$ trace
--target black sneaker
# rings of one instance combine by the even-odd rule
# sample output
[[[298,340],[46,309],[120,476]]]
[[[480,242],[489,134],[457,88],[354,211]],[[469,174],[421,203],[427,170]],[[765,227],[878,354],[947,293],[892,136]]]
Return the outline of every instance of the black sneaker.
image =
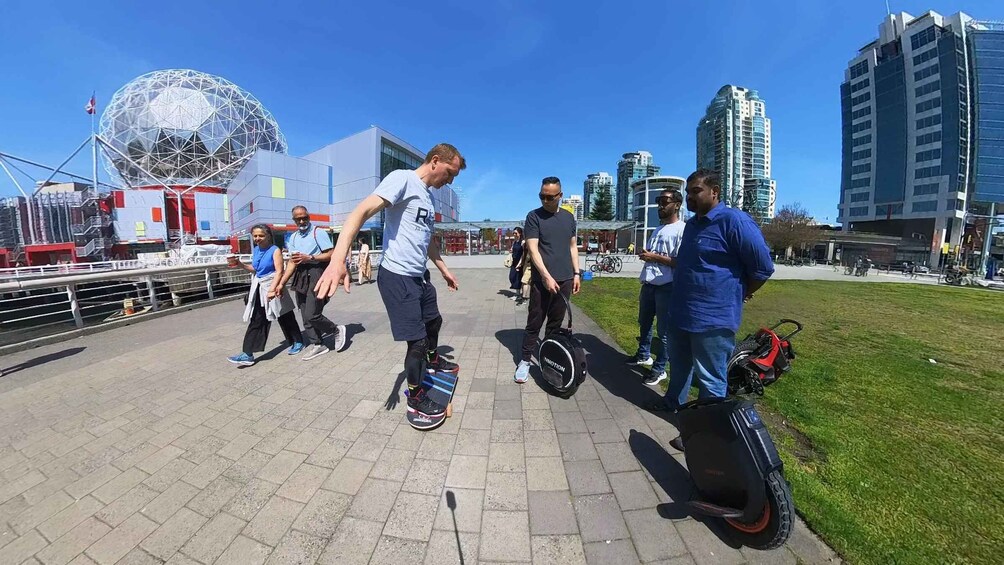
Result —
[[[657,385],[661,382],[667,378],[667,372],[663,371],[657,374],[651,371],[649,376],[643,380],[644,384],[651,386]]]
[[[685,447],[682,440],[682,436],[678,436],[669,442],[671,446],[680,451],[685,451]]]
[[[458,365],[447,360],[440,355],[434,354],[430,360],[427,363],[426,369],[428,373],[442,372],[455,374],[459,372],[459,365]]]
[[[429,399],[424,388],[419,387],[413,391],[409,389],[408,399],[407,403],[409,408],[426,415],[433,416],[441,414],[445,411],[445,407]]]

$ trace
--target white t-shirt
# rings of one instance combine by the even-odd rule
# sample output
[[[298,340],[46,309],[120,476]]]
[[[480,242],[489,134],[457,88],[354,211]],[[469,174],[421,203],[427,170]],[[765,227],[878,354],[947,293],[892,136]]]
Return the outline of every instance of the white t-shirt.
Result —
[[[646,250],[665,256],[676,257],[679,251],[685,225],[685,221],[679,220],[675,223],[662,225],[654,231],[646,246]],[[656,285],[662,285],[673,282],[673,268],[660,263],[646,262],[639,277],[641,282]]]
[[[429,188],[413,170],[396,170],[387,175],[374,192],[390,204],[385,213],[384,238],[384,250],[381,266],[398,275],[422,277],[426,270],[428,249],[434,229],[435,219],[435,210]]]

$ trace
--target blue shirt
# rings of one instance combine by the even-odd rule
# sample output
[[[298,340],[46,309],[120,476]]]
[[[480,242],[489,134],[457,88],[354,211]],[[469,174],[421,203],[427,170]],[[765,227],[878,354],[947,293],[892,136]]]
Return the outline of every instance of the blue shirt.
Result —
[[[298,229],[291,232],[287,235],[286,246],[290,253],[297,251],[305,255],[316,255],[333,247],[331,240],[327,233],[322,230],[317,229],[310,223],[306,232],[302,232]]]
[[[256,277],[262,278],[271,274],[275,273],[274,252],[278,249],[274,244],[263,251],[260,246],[255,245],[252,252],[252,265],[255,270]]]
[[[745,212],[719,204],[703,217],[694,217],[686,223],[674,273],[674,287],[670,301],[671,323],[678,329],[690,332],[704,332],[723,329],[738,331],[748,280],[765,281],[775,272],[769,249],[759,228]]]

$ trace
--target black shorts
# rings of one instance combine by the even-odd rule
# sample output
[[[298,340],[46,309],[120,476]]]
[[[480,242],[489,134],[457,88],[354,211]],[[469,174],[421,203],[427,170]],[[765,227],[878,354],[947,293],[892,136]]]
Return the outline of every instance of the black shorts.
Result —
[[[415,341],[427,337],[425,324],[440,316],[435,288],[430,281],[430,272],[426,270],[423,277],[415,277],[396,274],[380,266],[378,273],[377,284],[389,318],[392,334],[395,341]]]

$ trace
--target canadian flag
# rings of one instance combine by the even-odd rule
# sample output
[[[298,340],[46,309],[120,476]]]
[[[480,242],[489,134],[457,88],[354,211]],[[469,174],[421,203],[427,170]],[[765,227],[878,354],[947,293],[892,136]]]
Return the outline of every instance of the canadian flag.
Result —
[[[96,99],[93,93],[92,96],[85,107],[86,114],[94,114],[96,110]]]

